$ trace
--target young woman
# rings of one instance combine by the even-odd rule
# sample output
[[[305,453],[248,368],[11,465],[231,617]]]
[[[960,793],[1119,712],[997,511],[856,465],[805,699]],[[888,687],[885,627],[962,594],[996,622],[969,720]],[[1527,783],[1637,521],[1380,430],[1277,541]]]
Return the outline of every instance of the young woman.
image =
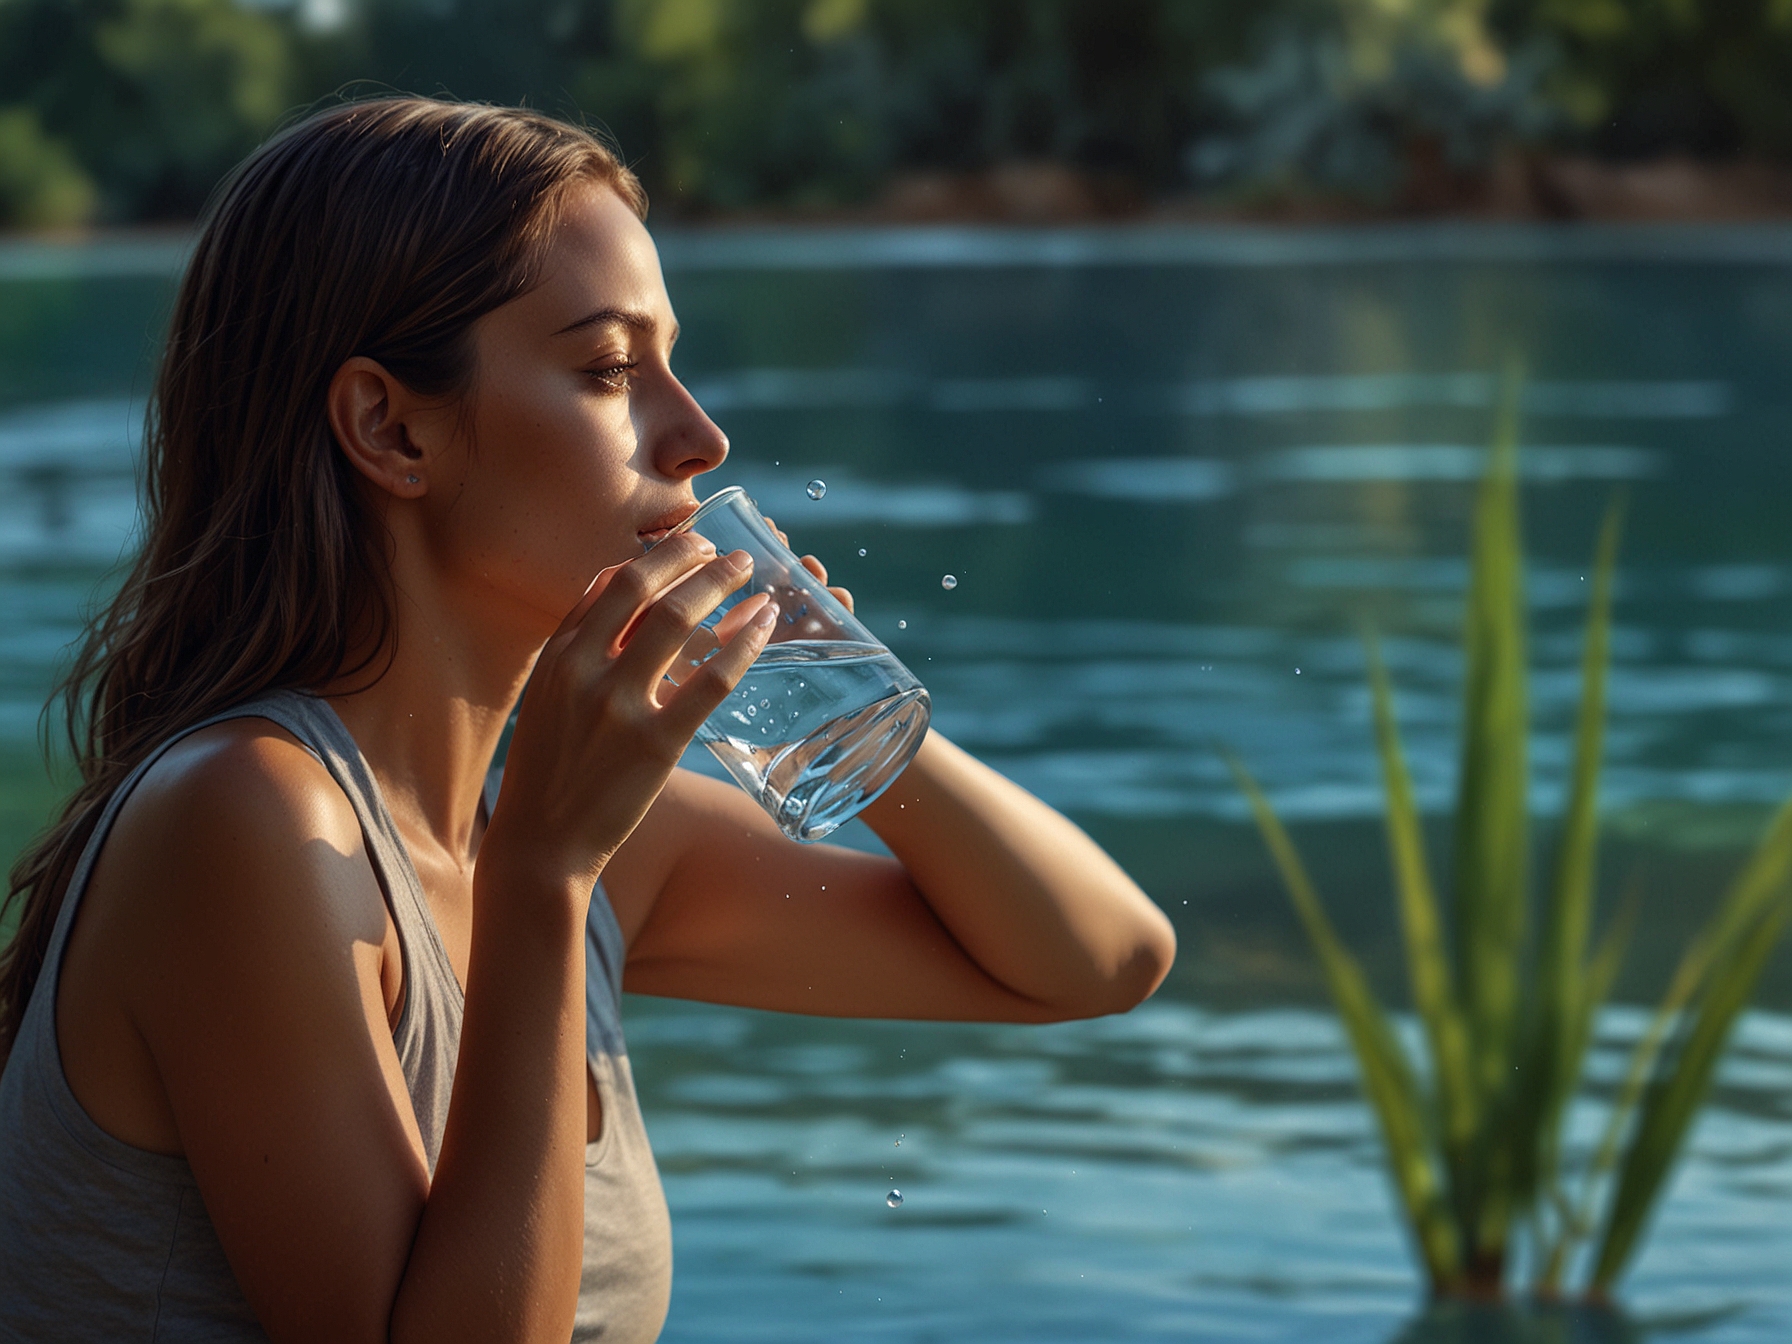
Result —
[[[531,113],[407,98],[341,106],[290,129],[243,164],[221,193],[183,282],[153,398],[141,556],[83,648],[67,689],[84,784],[12,874],[24,917],[0,983],[0,1338],[651,1341],[664,1319],[671,1274],[667,1215],[631,1087],[616,1011],[619,989],[809,1014],[1040,1022],[1126,1010],[1153,991],[1174,955],[1168,921],[1075,826],[935,734],[867,819],[896,858],[788,842],[742,791],[674,768],[695,730],[764,646],[776,610],[753,598],[722,623],[723,651],[676,689],[662,675],[699,621],[748,574],[688,534],[642,550],[693,511],[699,476],[723,462],[728,442],[670,371],[676,327],[634,177],[591,136]],[[486,806],[487,769],[520,696],[501,792]]]

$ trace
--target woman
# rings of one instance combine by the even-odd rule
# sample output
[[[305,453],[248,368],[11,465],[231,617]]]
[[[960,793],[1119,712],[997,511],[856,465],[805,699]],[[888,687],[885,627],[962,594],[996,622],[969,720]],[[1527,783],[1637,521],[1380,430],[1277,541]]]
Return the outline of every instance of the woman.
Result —
[[[67,1339],[652,1340],[663,1321],[669,1285],[669,1234],[615,1019],[618,979],[640,992],[815,1014],[1039,1022],[1125,1010],[1154,990],[1174,954],[1168,922],[1109,858],[1063,818],[934,734],[892,791],[863,814],[896,858],[790,844],[739,789],[674,769],[693,732],[763,647],[777,610],[758,597],[729,613],[719,654],[676,689],[661,678],[685,638],[748,573],[688,534],[641,552],[694,509],[696,478],[723,462],[728,444],[669,369],[676,329],[634,177],[589,135],[527,112],[397,98],[336,108],[291,129],[254,155],[223,188],[182,285],[153,398],[142,554],[80,653],[68,690],[84,784],[12,877],[24,918],[0,990],[0,1335]],[[526,681],[500,792],[485,806],[485,773]]]

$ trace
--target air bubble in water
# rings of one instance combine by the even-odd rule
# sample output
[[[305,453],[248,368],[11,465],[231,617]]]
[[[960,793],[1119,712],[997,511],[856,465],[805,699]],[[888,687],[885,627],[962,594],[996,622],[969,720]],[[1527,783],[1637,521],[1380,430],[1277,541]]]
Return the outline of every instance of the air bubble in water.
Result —
[[[794,795],[786,798],[782,809],[788,816],[795,816],[802,811],[802,800]]]
[[[947,574],[942,577],[941,583],[942,588],[949,591],[955,589],[958,583],[957,578],[951,574]]]
[[[906,629],[908,624],[905,620],[899,620],[897,624],[899,629]]]
[[[820,479],[813,479],[807,484],[806,493],[810,499],[818,501],[824,497],[827,491],[826,483]]]
[[[749,717],[753,717],[757,715],[758,710],[758,706],[748,705],[746,712]]]
[[[768,708],[770,703],[769,698],[762,698],[758,703],[760,708]]]
[[[862,547],[858,549],[858,555],[864,558],[867,554],[867,549]]]
[[[894,1208],[900,1207],[903,1202],[903,1196],[899,1189],[891,1189],[886,1197],[886,1202],[889,1207]]]

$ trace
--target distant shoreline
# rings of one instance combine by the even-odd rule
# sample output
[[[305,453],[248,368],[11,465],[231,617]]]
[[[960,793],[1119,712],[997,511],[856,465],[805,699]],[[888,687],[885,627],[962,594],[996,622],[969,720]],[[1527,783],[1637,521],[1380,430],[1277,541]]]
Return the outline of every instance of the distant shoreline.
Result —
[[[1304,224],[1145,220],[1031,225],[1006,223],[768,222],[668,223],[654,229],[668,273],[725,270],[791,270],[1195,265],[1219,267],[1373,265],[1436,262],[1545,263],[1604,261],[1771,265],[1792,264],[1792,220],[1744,222],[1545,222],[1455,219]],[[0,235],[0,281],[177,276],[193,246],[190,228],[111,229],[64,237]]]

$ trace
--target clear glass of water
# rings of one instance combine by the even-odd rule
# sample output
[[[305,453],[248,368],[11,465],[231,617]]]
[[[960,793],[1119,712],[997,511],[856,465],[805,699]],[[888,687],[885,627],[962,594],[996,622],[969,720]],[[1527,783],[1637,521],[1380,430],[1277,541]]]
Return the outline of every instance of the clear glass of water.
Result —
[[[678,683],[718,649],[713,630],[729,610],[755,593],[768,593],[781,609],[771,640],[726,701],[704,723],[696,735],[792,839],[810,843],[828,835],[881,795],[909,763],[925,736],[930,718],[930,696],[917,678],[827,590],[783,543],[744,490],[731,486],[708,499],[671,534],[690,530],[708,539],[721,555],[744,549],[753,560],[752,578],[704,620],[668,676]]]

